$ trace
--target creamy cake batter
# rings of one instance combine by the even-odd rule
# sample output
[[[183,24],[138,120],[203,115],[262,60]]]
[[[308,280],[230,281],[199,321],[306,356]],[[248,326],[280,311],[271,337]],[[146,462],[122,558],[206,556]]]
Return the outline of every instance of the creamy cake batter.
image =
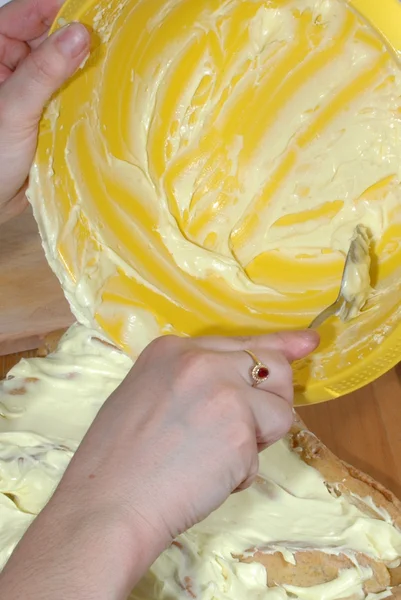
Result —
[[[307,465],[290,449],[288,441],[282,441],[265,451],[260,457],[260,477],[250,490],[233,496],[218,510],[202,523],[180,537],[175,544],[161,556],[131,596],[131,600],[183,600],[189,597],[205,600],[241,600],[245,597],[260,600],[285,600],[290,597],[311,600],[337,600],[350,597],[377,600],[392,595],[389,591],[364,596],[363,586],[372,576],[371,568],[359,565],[356,558],[358,552],[393,566],[400,564],[401,550],[401,532],[393,526],[389,514],[372,506],[374,516],[367,516],[345,498],[331,495],[320,473]],[[100,341],[97,333],[76,324],[68,331],[56,353],[45,359],[39,358],[20,361],[0,387],[0,562],[3,566],[27,527],[45,504],[61,477],[79,443],[102,404],[127,374],[133,363],[125,355]],[[327,584],[305,588],[286,586],[267,588],[274,583],[274,573],[267,574],[264,566],[258,563],[246,564],[234,558],[258,547],[266,552],[280,552],[289,564],[295,564],[296,551],[316,548],[336,556],[344,554],[356,565],[339,573],[339,577]]]
[[[40,226],[49,262],[59,277],[78,319],[89,326],[100,325],[116,342],[134,355],[139,341],[167,331],[181,334],[259,332],[306,325],[337,297],[345,258],[354,228],[360,222],[369,229],[378,261],[375,289],[378,293],[387,288],[399,257],[401,142],[401,78],[397,62],[372,30],[340,0],[203,0],[197,3],[186,0],[140,0],[134,3],[99,3],[93,11],[96,32],[104,44],[85,65],[80,79],[63,91],[63,108],[58,97],[50,104],[41,134],[43,145],[33,169],[29,194]],[[361,345],[366,336],[353,330],[352,341]],[[351,342],[342,339],[342,352]],[[324,351],[337,352],[328,343]]]

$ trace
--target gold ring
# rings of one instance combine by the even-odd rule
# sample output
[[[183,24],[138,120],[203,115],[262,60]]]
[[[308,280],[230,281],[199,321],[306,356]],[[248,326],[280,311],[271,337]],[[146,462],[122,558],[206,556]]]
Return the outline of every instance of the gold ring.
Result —
[[[269,378],[270,374],[268,367],[261,362],[255,355],[254,353],[248,350],[244,350],[253,360],[256,364],[250,369],[250,374],[253,381],[252,385],[255,387],[260,384],[264,382]]]

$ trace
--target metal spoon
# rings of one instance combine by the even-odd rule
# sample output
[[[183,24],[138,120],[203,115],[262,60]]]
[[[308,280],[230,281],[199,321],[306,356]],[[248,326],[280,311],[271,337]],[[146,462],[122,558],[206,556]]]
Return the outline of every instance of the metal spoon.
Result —
[[[370,238],[369,233],[366,227],[362,225],[358,225],[355,229],[345,263],[342,278],[339,295],[334,303],[319,314],[312,322],[309,326],[310,330],[317,328],[331,316],[338,316],[344,323],[356,317],[360,312],[367,300],[371,292],[370,279],[370,266],[371,262],[369,250],[370,244]]]

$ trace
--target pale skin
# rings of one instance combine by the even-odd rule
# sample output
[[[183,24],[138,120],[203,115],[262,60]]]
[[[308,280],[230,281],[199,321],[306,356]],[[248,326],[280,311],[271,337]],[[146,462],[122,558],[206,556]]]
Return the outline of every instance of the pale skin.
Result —
[[[156,340],[141,355],[125,381],[104,405],[84,439],[53,497],[24,536],[0,577],[0,597],[9,600],[55,600],[124,600],[155,559],[178,535],[203,519],[223,503],[231,493],[245,489],[252,483],[258,468],[258,452],[284,436],[291,427],[293,394],[291,362],[307,355],[317,347],[319,340],[314,332],[304,331],[245,338],[208,337],[183,340],[172,336]],[[14,0],[10,5],[0,9],[0,223],[16,215],[25,208],[25,188],[37,141],[38,123],[44,107],[51,96],[76,70],[90,50],[90,35],[81,24],[73,24],[47,39],[47,31],[61,4],[61,0]],[[252,387],[249,371],[253,364],[245,349],[251,349],[270,369],[270,378],[256,389]]]

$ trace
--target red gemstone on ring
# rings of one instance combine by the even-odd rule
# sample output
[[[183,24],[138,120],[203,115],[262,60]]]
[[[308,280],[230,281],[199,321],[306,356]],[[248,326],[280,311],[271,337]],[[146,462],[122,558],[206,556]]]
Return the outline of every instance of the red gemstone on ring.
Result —
[[[256,371],[255,376],[262,380],[263,380],[267,379],[269,376],[269,372],[268,368],[264,366],[260,366]]]

